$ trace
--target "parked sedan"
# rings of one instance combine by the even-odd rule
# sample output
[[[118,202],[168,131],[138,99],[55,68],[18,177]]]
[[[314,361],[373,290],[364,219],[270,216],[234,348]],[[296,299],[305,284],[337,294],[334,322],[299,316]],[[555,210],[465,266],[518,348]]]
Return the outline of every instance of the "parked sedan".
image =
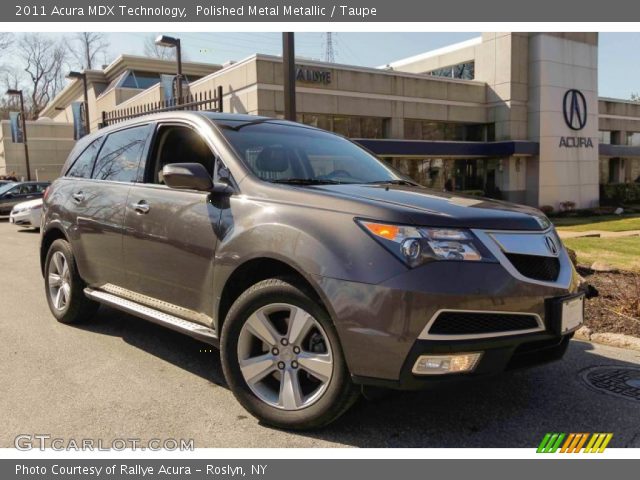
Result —
[[[37,199],[23,202],[14,206],[10,214],[10,222],[21,227],[29,228],[40,229],[42,207],[43,201],[41,197]]]
[[[50,182],[26,181],[28,182],[13,182],[0,185],[0,216],[5,216],[9,214],[14,206],[25,201],[42,198],[44,191],[50,184]]]

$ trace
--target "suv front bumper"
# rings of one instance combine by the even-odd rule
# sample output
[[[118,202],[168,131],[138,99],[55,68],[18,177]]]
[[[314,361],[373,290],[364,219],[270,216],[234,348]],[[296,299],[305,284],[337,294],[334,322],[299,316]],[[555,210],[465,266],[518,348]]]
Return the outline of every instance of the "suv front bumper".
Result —
[[[438,383],[495,374],[509,369],[558,359],[563,355],[572,334],[560,335],[557,319],[552,306],[554,299],[574,294],[578,291],[578,276],[572,266],[565,264],[573,272],[568,286],[533,283],[516,278],[499,263],[451,262],[434,262],[425,266],[410,270],[383,283],[374,285],[322,277],[314,278],[330,314],[334,320],[351,374],[356,382],[398,388],[418,388]],[[432,339],[424,336],[425,327],[439,310],[461,310],[479,312],[527,313],[540,318],[540,325],[535,331],[489,336],[468,336]],[[473,372],[439,375],[416,375],[411,371],[419,356],[427,354],[484,352]]]

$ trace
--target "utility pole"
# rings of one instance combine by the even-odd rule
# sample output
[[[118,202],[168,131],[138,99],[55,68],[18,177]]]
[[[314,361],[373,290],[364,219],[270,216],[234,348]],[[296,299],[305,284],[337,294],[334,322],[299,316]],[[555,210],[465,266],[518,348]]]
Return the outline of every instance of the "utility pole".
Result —
[[[295,62],[294,39],[294,32],[283,32],[283,57],[284,101],[284,114],[286,120],[296,121],[296,107]]]
[[[325,62],[335,63],[335,59],[334,42],[333,32],[325,32]]]

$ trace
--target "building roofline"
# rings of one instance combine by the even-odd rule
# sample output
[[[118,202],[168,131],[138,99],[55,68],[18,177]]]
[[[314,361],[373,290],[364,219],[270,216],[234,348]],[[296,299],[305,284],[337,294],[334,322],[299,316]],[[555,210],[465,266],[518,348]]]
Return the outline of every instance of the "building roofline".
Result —
[[[388,66],[393,68],[403,66],[423,60],[454,52],[466,48],[478,45],[482,43],[482,36],[474,37],[474,38],[453,44],[426,52],[389,63]],[[388,65],[377,67],[382,69],[387,67]]]

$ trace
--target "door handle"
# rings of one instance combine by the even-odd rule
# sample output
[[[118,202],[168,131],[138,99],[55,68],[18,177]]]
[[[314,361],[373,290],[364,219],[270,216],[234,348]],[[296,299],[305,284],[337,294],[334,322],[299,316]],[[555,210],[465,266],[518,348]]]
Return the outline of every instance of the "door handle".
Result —
[[[149,204],[146,201],[142,200],[137,203],[133,205],[135,211],[140,214],[145,214],[149,212],[150,208]]]
[[[74,193],[72,195],[73,200],[77,203],[81,203],[84,200],[85,196],[83,192],[81,190],[80,192]]]

